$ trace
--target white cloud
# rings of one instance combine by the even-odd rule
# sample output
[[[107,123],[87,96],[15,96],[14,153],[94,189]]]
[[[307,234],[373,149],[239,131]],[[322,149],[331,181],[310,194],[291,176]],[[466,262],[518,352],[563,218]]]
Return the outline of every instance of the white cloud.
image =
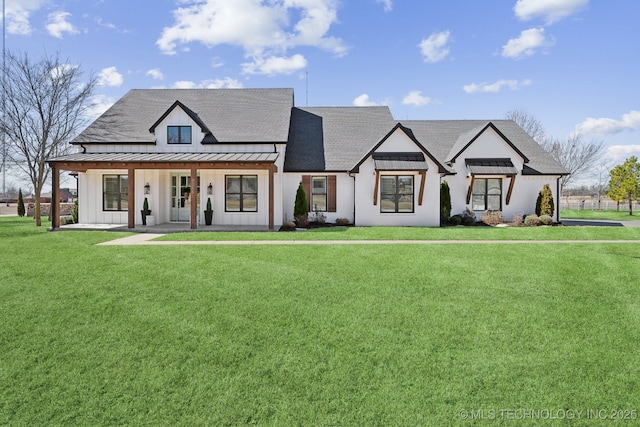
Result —
[[[223,44],[238,46],[244,49],[246,56],[254,61],[255,67],[249,67],[249,71],[262,69],[259,63],[270,65],[274,63],[274,58],[286,59],[285,53],[289,49],[301,46],[313,46],[330,52],[339,56],[345,55],[347,50],[341,39],[327,35],[331,25],[337,21],[338,0],[272,0],[268,2],[257,0],[181,0],[182,6],[174,11],[174,25],[165,28],[156,43],[164,54],[175,54],[179,48],[186,49],[189,43],[196,42],[210,47]],[[289,58],[289,65],[281,68],[285,72],[290,72],[290,65],[299,66],[301,57],[295,55]],[[269,70],[277,71],[279,67],[276,65]]]
[[[511,39],[503,46],[502,55],[504,57],[516,59],[520,59],[534,54],[536,49],[541,47],[552,46],[555,42],[546,40],[544,33],[544,28],[531,28],[533,29],[523,30],[518,38]]]
[[[548,25],[556,22],[579,11],[588,5],[589,0],[518,0],[514,8],[515,15],[521,20],[526,21],[538,17],[543,17]]]
[[[353,104],[355,106],[378,106],[383,104],[381,104],[370,100],[369,95],[365,93],[359,96],[354,99]]]
[[[521,81],[515,80],[506,80],[502,79],[492,83],[483,83],[479,84],[473,83],[468,85],[462,86],[464,91],[471,94],[476,93],[495,93],[500,92],[503,87],[506,87],[512,90],[516,90],[522,87],[531,85],[533,81],[526,79]]]
[[[57,38],[63,38],[63,33],[75,34],[79,33],[67,19],[72,16],[69,12],[60,11],[59,12],[49,13],[47,21],[46,28],[50,35]]]
[[[241,82],[235,79],[234,79],[228,77],[221,79],[205,80],[199,83],[197,83],[190,81],[176,81],[172,87],[182,89],[205,88],[211,89],[226,88],[242,88],[243,86]]]
[[[640,157],[640,145],[615,145],[608,147],[604,154],[604,159],[611,162],[613,164],[619,164],[623,162],[628,158],[632,156]]]
[[[97,84],[100,86],[105,86],[118,87],[122,85],[123,81],[123,76],[117,71],[116,67],[109,67],[102,70],[98,75],[97,80]]]
[[[50,0],[23,0],[19,1],[9,1],[6,5],[6,17],[7,23],[6,28],[8,34],[23,35],[27,35],[31,34],[32,30],[29,19],[32,12],[39,10],[47,4]]]
[[[287,75],[304,69],[307,65],[306,59],[299,53],[288,58],[286,57],[278,57],[272,56],[268,58],[255,57],[253,62],[242,64],[244,73],[249,74],[261,74],[266,75],[287,74]]]
[[[155,69],[151,69],[146,72],[146,75],[151,77],[155,80],[163,80],[164,76],[160,69],[158,68],[153,68]]]
[[[449,41],[450,33],[449,31],[442,31],[444,32],[434,33],[426,39],[423,39],[418,46],[422,53],[424,62],[429,63],[433,63],[441,61],[449,54],[450,49],[446,46]]]
[[[393,3],[392,0],[376,0],[377,3],[381,3],[384,7],[384,11],[387,12],[388,12],[392,11],[393,7]]]
[[[619,120],[608,118],[588,118],[586,119],[576,127],[576,131],[585,134],[597,134],[602,135],[613,134],[628,130],[640,130],[640,111],[631,110],[629,113],[623,114],[621,120]]]
[[[105,95],[94,95],[90,101],[90,104],[87,110],[87,117],[94,120],[97,118],[110,108],[114,103],[113,99]]]
[[[422,106],[428,105],[432,102],[431,98],[422,95],[422,91],[412,91],[404,97],[402,103],[404,105],[412,105],[417,107]]]

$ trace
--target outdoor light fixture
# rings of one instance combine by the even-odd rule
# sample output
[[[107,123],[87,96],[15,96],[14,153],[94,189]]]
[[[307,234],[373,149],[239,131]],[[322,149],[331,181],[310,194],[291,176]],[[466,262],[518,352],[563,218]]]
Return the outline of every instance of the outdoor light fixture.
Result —
[[[150,193],[150,186],[148,182],[147,182],[144,187],[144,193],[145,195],[149,195]]]
[[[207,188],[207,193],[208,195],[212,195],[213,193],[213,188],[212,183],[210,183]]]

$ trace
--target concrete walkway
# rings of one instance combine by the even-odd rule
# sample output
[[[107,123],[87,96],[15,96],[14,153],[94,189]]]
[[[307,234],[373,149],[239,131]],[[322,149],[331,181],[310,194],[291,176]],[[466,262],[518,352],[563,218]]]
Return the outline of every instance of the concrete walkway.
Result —
[[[97,244],[104,246],[133,245],[167,245],[171,246],[180,245],[217,245],[221,246],[236,245],[405,245],[409,244],[418,245],[468,244],[533,244],[562,243],[577,244],[612,243],[631,243],[640,244],[640,240],[255,240],[223,241],[173,241],[153,240],[159,237],[164,236],[164,234],[142,233]]]

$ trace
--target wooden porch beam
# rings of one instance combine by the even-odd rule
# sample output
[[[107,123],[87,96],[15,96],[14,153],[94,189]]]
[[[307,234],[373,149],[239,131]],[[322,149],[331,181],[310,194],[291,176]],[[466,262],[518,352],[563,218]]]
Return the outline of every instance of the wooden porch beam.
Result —
[[[507,194],[506,199],[506,205],[509,205],[516,178],[516,175],[512,175]]]
[[[471,177],[469,186],[466,199],[466,203],[467,205],[469,204],[471,199],[472,191],[473,186],[475,178],[473,174]]]
[[[378,193],[380,176],[380,172],[378,171],[376,171],[375,180],[374,191],[374,195],[373,202],[374,206],[377,205],[378,199]]]
[[[420,171],[421,180],[419,196],[418,201],[418,205],[422,207],[423,201],[424,192],[426,181],[426,171]]]

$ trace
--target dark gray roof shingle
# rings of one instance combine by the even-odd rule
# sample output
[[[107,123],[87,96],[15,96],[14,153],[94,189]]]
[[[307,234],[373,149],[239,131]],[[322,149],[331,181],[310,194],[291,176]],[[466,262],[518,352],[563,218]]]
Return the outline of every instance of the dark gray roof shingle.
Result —
[[[136,143],[155,143],[156,136],[148,131],[177,100],[198,116],[211,132],[215,141],[222,143],[266,143],[274,142],[283,143],[287,141],[293,98],[293,89],[141,89],[130,91],[94,122],[72,142],[76,144],[105,143],[109,144]]]
[[[358,163],[369,151],[378,142],[392,129],[395,123],[388,107],[307,107],[303,108],[294,108],[284,167],[285,172],[328,171],[348,171]]]

